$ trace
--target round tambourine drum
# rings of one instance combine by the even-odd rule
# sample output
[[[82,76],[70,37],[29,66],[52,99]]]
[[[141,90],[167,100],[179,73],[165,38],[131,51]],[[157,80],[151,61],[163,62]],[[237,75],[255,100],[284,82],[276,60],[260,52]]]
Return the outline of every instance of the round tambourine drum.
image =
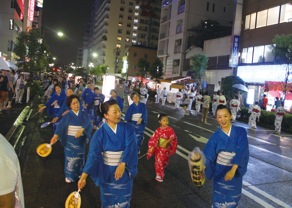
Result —
[[[80,208],[81,206],[81,197],[78,191],[75,191],[71,193],[67,198],[65,204],[65,208]]]
[[[52,151],[52,145],[51,145],[47,143],[42,143],[44,144],[40,144],[37,148],[36,151],[38,155],[42,157],[46,157],[49,156]]]

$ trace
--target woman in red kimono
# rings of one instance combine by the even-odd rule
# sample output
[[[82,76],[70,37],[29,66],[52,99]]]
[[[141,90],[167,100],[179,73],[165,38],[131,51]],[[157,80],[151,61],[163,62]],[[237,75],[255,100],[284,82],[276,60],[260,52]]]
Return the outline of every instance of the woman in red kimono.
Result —
[[[155,165],[156,176],[155,180],[159,182],[163,182],[164,176],[165,176],[164,171],[167,166],[169,162],[169,157],[174,154],[175,154],[177,147],[177,137],[173,129],[174,128],[169,127],[168,124],[169,123],[167,115],[161,113],[158,117],[160,125],[160,127],[154,132],[153,136],[149,139],[148,146],[147,159],[151,159],[149,158],[153,155],[155,155],[155,162],[154,167]]]

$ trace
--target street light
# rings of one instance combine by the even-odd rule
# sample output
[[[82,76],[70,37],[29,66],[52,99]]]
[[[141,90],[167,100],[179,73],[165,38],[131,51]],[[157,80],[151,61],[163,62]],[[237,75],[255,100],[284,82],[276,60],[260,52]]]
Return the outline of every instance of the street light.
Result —
[[[95,51],[92,55],[95,59],[98,55]]]
[[[62,32],[57,32],[57,34],[59,37],[63,37],[64,35],[64,33]]]

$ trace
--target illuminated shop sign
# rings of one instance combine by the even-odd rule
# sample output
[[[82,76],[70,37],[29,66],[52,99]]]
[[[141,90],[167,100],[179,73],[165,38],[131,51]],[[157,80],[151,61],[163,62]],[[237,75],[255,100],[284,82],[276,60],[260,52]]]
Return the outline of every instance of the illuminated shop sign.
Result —
[[[42,8],[43,8],[43,0],[37,0],[37,7]]]
[[[35,3],[35,0],[29,0],[28,11],[28,20],[32,22],[34,18]]]
[[[230,66],[233,67],[237,67],[238,65],[238,59],[239,47],[239,43],[240,37],[238,35],[234,35],[232,47],[231,57],[231,61]]]

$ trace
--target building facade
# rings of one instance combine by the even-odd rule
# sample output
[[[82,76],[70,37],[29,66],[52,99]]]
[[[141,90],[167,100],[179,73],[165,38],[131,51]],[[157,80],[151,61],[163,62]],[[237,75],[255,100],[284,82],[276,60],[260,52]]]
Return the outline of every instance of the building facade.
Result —
[[[142,45],[150,47],[157,47],[159,28],[160,13],[161,1],[155,1],[151,0],[147,1],[125,0],[95,0],[92,10],[91,23],[88,45],[87,47],[88,53],[87,63],[91,63],[95,66],[103,64],[108,65],[109,69],[109,73],[120,73],[122,68],[123,63],[122,59],[125,54],[125,50],[132,45]]]
[[[7,60],[12,60],[16,59],[16,58],[13,52],[14,46],[16,43],[16,39],[18,35],[21,31],[26,31],[35,28],[41,28],[42,18],[42,14],[43,0],[34,1],[36,0],[17,0],[13,1],[9,0],[2,0],[0,8],[0,56]]]
[[[264,93],[268,95],[269,104],[273,104],[276,95],[275,92],[266,92],[268,90],[264,88],[265,82],[272,81],[283,82],[285,77],[285,66],[276,64],[274,61],[274,56],[272,52],[272,41],[275,35],[284,35],[291,34],[292,28],[292,6],[291,1],[285,0],[280,0],[276,1],[270,0],[260,0],[256,1],[250,0],[245,0],[243,5],[242,28],[240,46],[241,53],[239,63],[237,70],[237,75],[242,78],[245,82],[249,84],[248,103],[252,103],[255,101],[260,99]],[[280,92],[276,94],[281,97],[282,96]],[[288,108],[291,106],[285,106]],[[290,77],[290,82],[292,81]],[[287,102],[287,104],[292,105]]]
[[[158,47],[158,56],[163,62],[165,70],[165,78],[181,75],[185,75],[189,69],[190,60],[185,57],[187,50],[191,47],[192,39],[194,35],[191,31],[191,29],[199,25],[203,21],[210,19],[211,20],[215,20],[223,26],[228,26],[232,27],[233,17],[234,13],[233,10],[234,6],[233,1],[225,0],[219,2],[214,0],[195,0],[197,1],[189,0],[180,0],[176,1],[168,0],[162,0],[161,17]]]

